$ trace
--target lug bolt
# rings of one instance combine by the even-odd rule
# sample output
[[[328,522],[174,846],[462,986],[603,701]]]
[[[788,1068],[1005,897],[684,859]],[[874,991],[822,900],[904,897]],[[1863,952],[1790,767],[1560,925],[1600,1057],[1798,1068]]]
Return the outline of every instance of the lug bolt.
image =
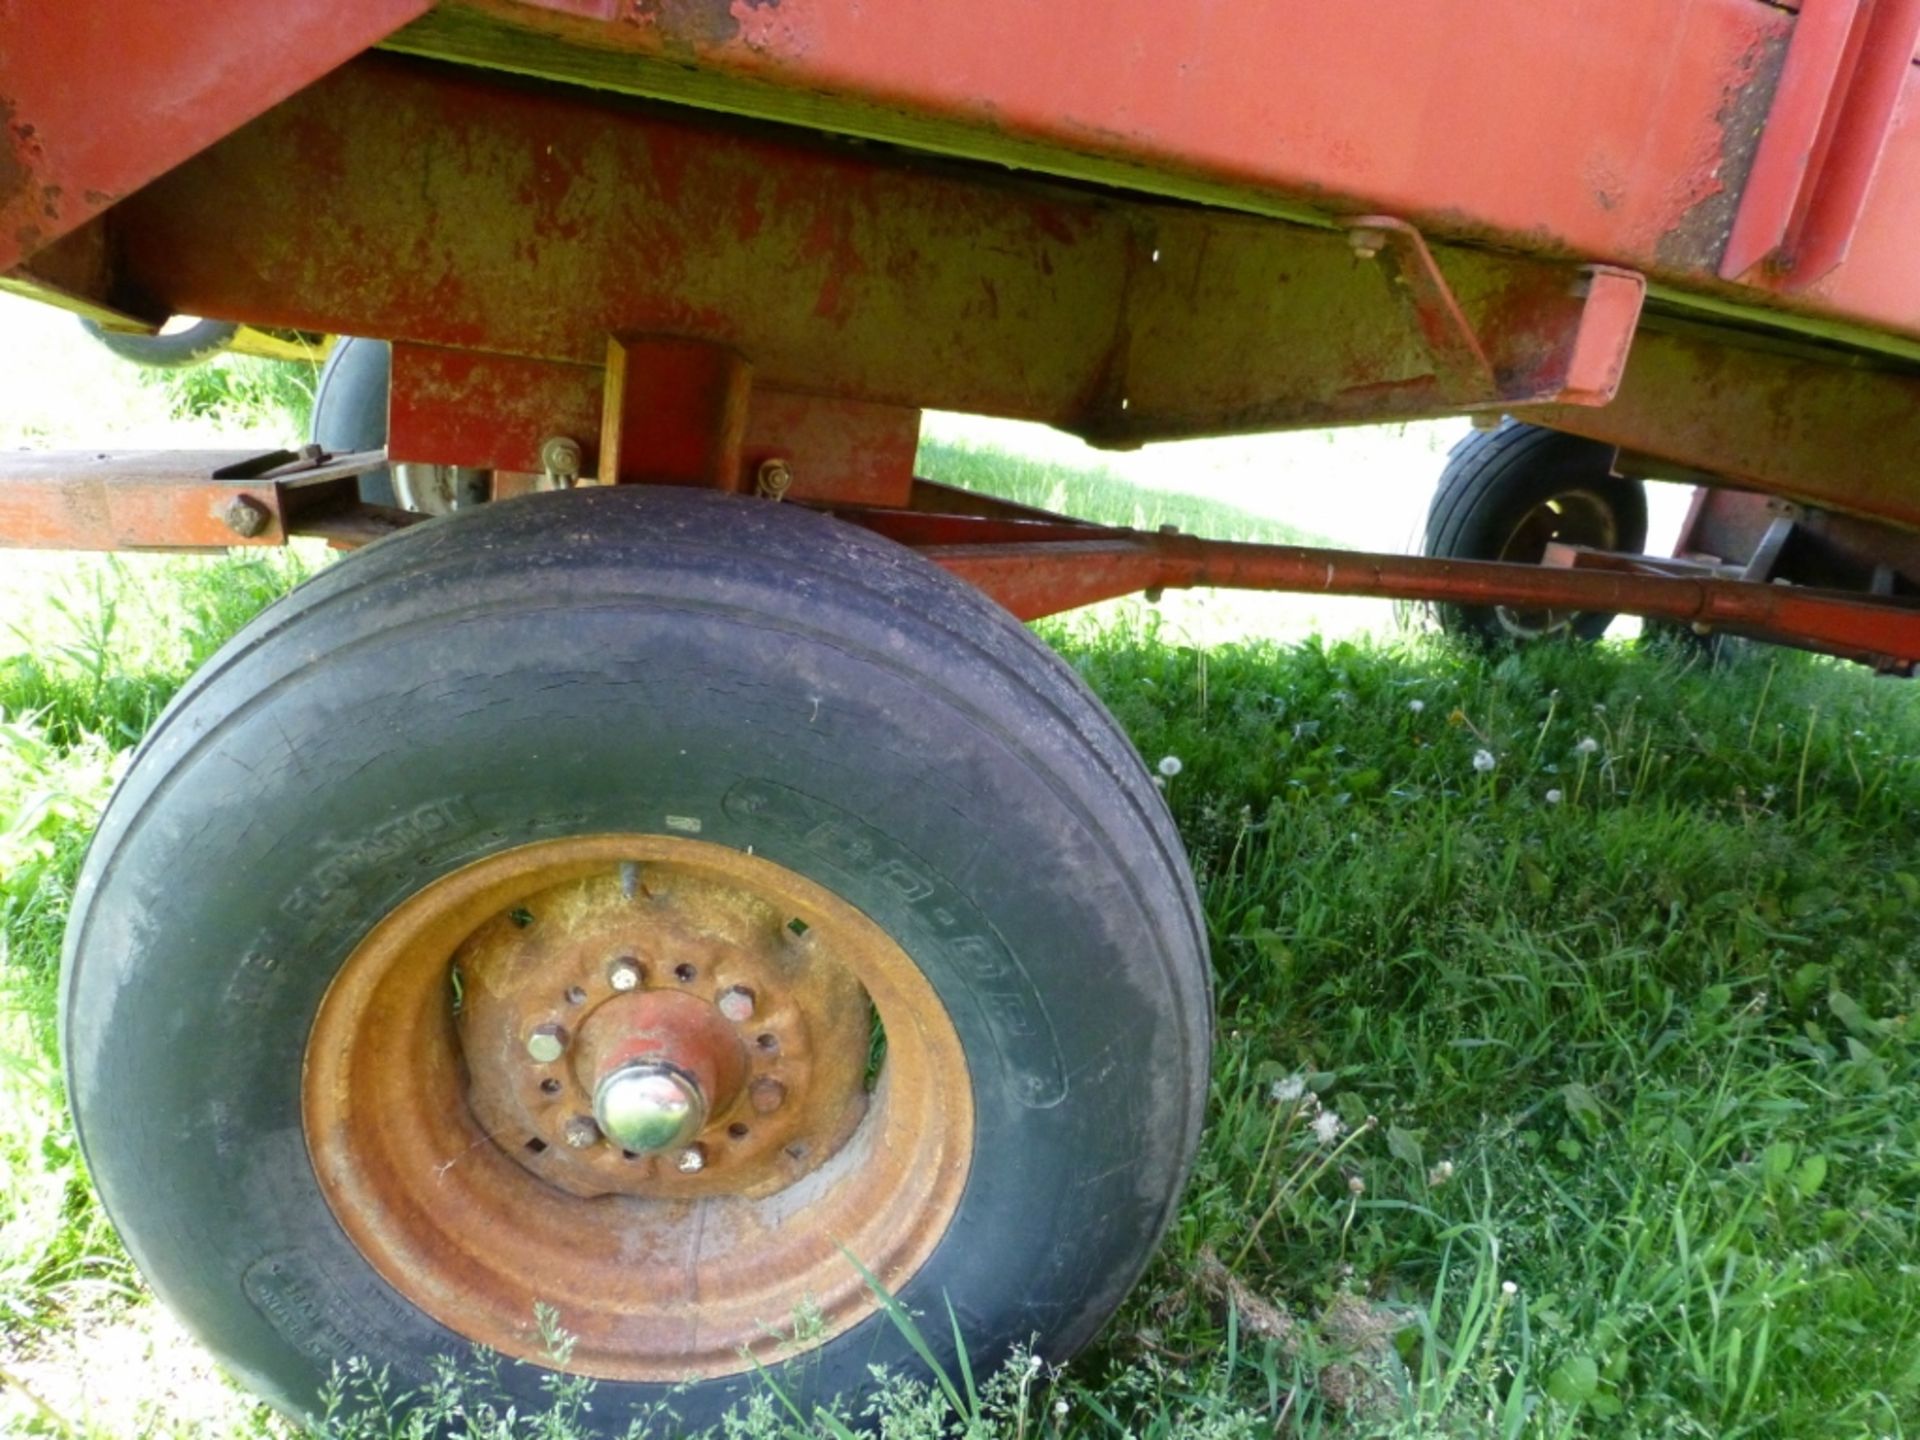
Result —
[[[547,1023],[537,1026],[529,1035],[526,1042],[526,1049],[530,1058],[536,1062],[544,1064],[558,1060],[566,1048],[568,1037],[566,1029],[558,1024]]]
[[[681,1151],[676,1160],[676,1167],[681,1173],[690,1174],[697,1173],[704,1169],[706,1158],[704,1149],[699,1143],[688,1146]]]
[[[731,986],[720,995],[717,1002],[718,1009],[726,1019],[735,1023],[743,1023],[752,1018],[755,1010],[755,994],[750,988],[743,986]]]
[[[775,1079],[764,1077],[753,1082],[749,1089],[749,1099],[753,1109],[760,1114],[768,1114],[778,1109],[784,1101],[786,1092],[783,1084]]]
[[[793,478],[791,468],[785,459],[776,457],[765,460],[759,467],[756,476],[756,492],[761,497],[777,501],[783,498],[791,486]]]
[[[641,977],[640,967],[636,961],[629,957],[621,957],[610,964],[608,972],[608,983],[617,992],[628,992],[638,987]]]
[[[598,1126],[592,1118],[584,1116],[575,1116],[568,1121],[565,1130],[565,1139],[568,1146],[577,1149],[583,1149],[594,1145],[599,1141],[601,1134]]]

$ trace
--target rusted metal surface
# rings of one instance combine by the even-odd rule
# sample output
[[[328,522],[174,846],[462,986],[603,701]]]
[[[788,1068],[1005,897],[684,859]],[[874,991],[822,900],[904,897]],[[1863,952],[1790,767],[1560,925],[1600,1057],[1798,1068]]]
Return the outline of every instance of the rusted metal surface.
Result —
[[[570,435],[583,446],[584,473],[597,476],[604,382],[600,367],[399,342],[393,348],[388,449],[419,463],[463,464],[482,469],[538,473],[542,438],[552,434]],[[768,460],[784,459],[793,477],[790,497],[880,505],[904,504],[911,488],[919,430],[918,409],[802,394],[757,383],[753,388],[740,447],[740,476],[731,489],[749,490],[749,481]]]
[[[302,519],[324,512],[328,489],[382,464],[381,453],[304,458],[288,452],[218,451],[80,452],[0,453],[0,547],[82,550],[143,549],[221,549],[242,545],[279,545],[292,533],[304,533]]]
[[[1464,11],[1450,0],[1382,0],[1353,15],[1247,0],[1174,11],[1146,0],[1070,0],[1042,7],[1011,0],[940,9],[813,0],[759,6],[468,0],[439,9],[391,42],[409,50],[527,74],[546,75],[1273,215],[1400,215],[1426,233],[1607,260],[1685,287],[1740,295],[1716,273],[1797,19],[1758,0],[1615,0],[1588,6],[1493,0]],[[1849,262],[1803,293],[1767,301],[1920,334],[1920,279],[1901,258],[1920,210],[1920,106],[1897,110],[1882,171],[1901,178],[1870,188]],[[1285,84],[1275,84],[1274,56],[1285,57]]]
[[[1798,291],[1823,278],[1842,262],[1860,224],[1875,172],[1882,161],[1920,37],[1920,0],[1805,0],[1795,25],[1786,61],[1719,271],[1721,276]],[[1912,186],[1920,177],[1909,173],[1898,179]],[[1748,272],[1764,264],[1768,273],[1749,277]]]
[[[1185,536],[1113,530],[1101,538],[924,546],[919,553],[980,588],[1023,620],[1142,590],[1202,586],[1292,591],[1508,607],[1525,612],[1562,610],[1642,614],[1780,638],[1904,672],[1920,659],[1920,610],[1851,595],[1721,579],[1491,562],[1474,562],[1203,540]]]
[[[203,0],[187,6],[42,3],[25,2],[0,6],[0,271],[6,271],[141,186],[428,10],[431,0],[319,0],[264,6],[253,0]]]
[[[712,128],[570,96],[505,91],[469,77],[374,58],[351,65],[118,209],[119,278],[185,313],[235,313],[294,328],[388,335],[405,342],[598,369],[609,333],[692,335],[743,354],[759,383],[792,394],[902,408],[932,405],[1045,420],[1105,443],[1126,445],[1186,434],[1398,418],[1559,398],[1587,402],[1631,333],[1633,277],[1457,248],[1431,256],[1488,359],[1492,382],[1472,396],[1444,393],[1433,353],[1373,264],[1357,259],[1342,233],[1075,193],[998,176],[976,177],[750,130]],[[386,183],[399,168],[428,177],[420,188]],[[498,451],[475,415],[469,447]],[[223,221],[211,231],[194,219],[218,207]]]
[[[866,1114],[864,1081],[873,1028],[866,995],[852,971],[821,944],[801,942],[778,916],[743,926],[738,888],[651,865],[628,895],[617,872],[564,884],[520,902],[538,923],[519,925],[506,913],[484,923],[454,955],[464,997],[456,1025],[470,1078],[469,1101],[480,1126],[508,1156],[545,1182],[579,1196],[618,1194],[676,1201],[712,1195],[765,1195],[784,1188],[829,1162]],[[568,1124],[592,1117],[595,1086],[608,1070],[633,1059],[671,1062],[697,1082],[706,1102],[706,1126],[691,1139],[704,1150],[699,1172],[681,1172],[672,1154],[632,1155],[605,1141],[577,1148],[566,1142]],[[545,1064],[529,1058],[527,1036],[549,1027],[563,1036],[560,1054]],[[747,991],[755,1000],[744,1020],[731,1020],[718,1006],[727,991]],[[777,1086],[783,1102],[763,1112],[752,1105],[748,1087],[764,1081]],[[629,967],[639,983],[620,990],[613,974]]]
[[[308,1042],[303,1077],[304,1133],[322,1189],[342,1227],[390,1285],[453,1330],[508,1356],[553,1365],[532,1325],[535,1302],[561,1300],[575,1348],[561,1368],[605,1378],[668,1380],[738,1373],[784,1346],[772,1331],[806,1302],[823,1317],[814,1344],[855,1324],[879,1303],[848,1254],[896,1291],[944,1234],[966,1179],[975,1129],[965,1057],[943,1007],[913,961],[878,927],[832,893],[766,860],[684,837],[634,834],[547,841],[490,856],[426,887],[378,924],[348,959],[326,995]],[[541,1081],[558,1078],[567,1108],[566,1051],[591,1032],[595,1010],[658,988],[704,1006],[740,985],[767,998],[740,1030],[750,1070],[701,1171],[618,1184],[603,1172],[657,1168],[602,1147],[600,1194],[589,1200],[541,1171],[532,1141],[563,1149]],[[519,1098],[496,1131],[469,1105],[469,1070],[498,1068]],[[871,1095],[845,1078],[867,1074],[868,999],[885,1027],[885,1062]],[[568,1029],[560,1065],[533,1059],[525,1021]],[[635,987],[618,992],[606,967],[630,955],[642,967]],[[759,1168],[753,1135],[786,1136]],[[847,985],[865,993],[855,1020]]]
[[[617,336],[607,343],[599,450],[599,477],[602,483],[657,483],[700,486],[734,492],[744,489],[742,449],[752,387],[752,368],[736,350],[707,341],[669,336]]]
[[[1920,373],[1865,369],[1813,354],[1736,345],[1710,333],[1642,327],[1617,396],[1605,407],[1542,407],[1525,419],[1659,457],[1727,484],[1920,529],[1920,411]]]

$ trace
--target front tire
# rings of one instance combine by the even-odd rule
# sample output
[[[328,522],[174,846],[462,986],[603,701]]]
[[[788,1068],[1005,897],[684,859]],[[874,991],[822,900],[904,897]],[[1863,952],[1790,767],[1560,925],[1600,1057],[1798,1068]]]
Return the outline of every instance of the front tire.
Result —
[[[1072,673],[994,605],[901,548],[802,510],[687,491],[594,490],[522,499],[408,531],[329,570],[241,631],[160,720],[105,813],[77,894],[65,961],[62,1029],[80,1136],[105,1204],[154,1287],[236,1372],[292,1412],[311,1409],[331,1366],[361,1353],[413,1383],[496,1329],[460,1319],[519,1291],[473,1282],[474,1267],[532,1237],[584,1268],[548,1295],[600,1383],[591,1422],[615,1433],[636,1409],[663,1401],[678,1351],[592,1306],[658,1247],[719,1246],[685,1196],[536,1191],[547,1155],[491,1134],[456,1102],[480,1067],[544,1063],[518,1044],[468,1049],[452,964],[478,944],[542,944],[536,900],[497,877],[530,856],[564,855],[541,885],[581,884],[616,906],[656,863],[761,885],[824,933],[854,914],[910,962],[905,990],[867,984],[890,1046],[903,1023],[956,1037],[964,1093],[921,1093],[933,1121],[967,1113],[951,1197],[918,1210],[928,1243],[885,1278],[951,1366],[953,1313],[976,1369],[1027,1343],[1054,1360],[1086,1344],[1125,1294],[1169,1220],[1197,1142],[1207,1082],[1210,990],[1197,899],[1166,809],[1126,740]],[[853,1286],[854,1299],[795,1354],[756,1347],[774,1380],[805,1404],[860,1389],[871,1365],[916,1365],[897,1327]],[[407,1186],[477,1164],[538,1203],[490,1214],[482,1198],[397,1261],[379,1236],[412,1231]],[[859,1137],[894,1114],[887,1085],[952,1069],[894,1070],[889,1048],[862,1121],[805,1183],[752,1198],[803,1229],[827,1189],[891,1152]],[[430,979],[402,1041],[336,1018],[381,943]],[[745,1361],[708,1358],[672,1404],[688,1425],[707,1424],[757,1382]],[[483,874],[500,915],[396,933],[391,925]],[[538,1403],[544,1365],[528,1313],[499,1381],[523,1408]],[[365,1050],[382,1064],[420,1066],[417,1084],[361,1086]],[[716,931],[703,954],[733,955]]]

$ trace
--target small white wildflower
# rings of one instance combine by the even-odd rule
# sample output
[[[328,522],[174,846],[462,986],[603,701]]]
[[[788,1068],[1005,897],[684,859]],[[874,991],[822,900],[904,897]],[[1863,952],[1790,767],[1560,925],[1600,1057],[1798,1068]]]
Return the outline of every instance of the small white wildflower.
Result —
[[[1590,755],[1597,752],[1599,748],[1597,740],[1590,736],[1583,736],[1574,747],[1577,754]]]
[[[1428,1183],[1430,1188],[1438,1188],[1449,1182],[1455,1173],[1455,1165],[1451,1160],[1443,1159],[1429,1170]]]
[[[1481,773],[1489,773],[1495,769],[1497,762],[1496,757],[1488,750],[1483,748],[1475,750],[1472,760],[1472,766],[1475,771]]]
[[[1345,1125],[1333,1111],[1323,1110],[1312,1120],[1312,1126],[1316,1139],[1322,1144],[1331,1144],[1345,1132]]]
[[[1425,708],[1424,701],[1418,698],[1409,700],[1407,707],[1410,712],[1414,714],[1419,714],[1423,712]]]
[[[1157,766],[1160,775],[1169,778],[1179,775],[1183,768],[1183,763],[1177,756],[1169,754],[1160,759]]]
[[[1557,788],[1551,788],[1546,791],[1544,797],[1545,803],[1551,806],[1560,804],[1563,799],[1563,792]]]
[[[1305,1080],[1303,1076],[1296,1074],[1273,1082],[1270,1091],[1271,1100],[1276,1104],[1291,1104],[1299,1101],[1305,1093]]]
[[[1501,1290],[1503,1297],[1510,1300],[1517,1296],[1518,1288],[1517,1283],[1510,1280],[1502,1281]]]
[[[1069,1402],[1063,1398],[1055,1401],[1053,1408],[1053,1412],[1056,1417],[1064,1419],[1069,1412]]]
[[[1042,1358],[1036,1354],[1030,1355],[1027,1366],[1029,1373],[1036,1374],[1039,1372],[1043,1364]]]

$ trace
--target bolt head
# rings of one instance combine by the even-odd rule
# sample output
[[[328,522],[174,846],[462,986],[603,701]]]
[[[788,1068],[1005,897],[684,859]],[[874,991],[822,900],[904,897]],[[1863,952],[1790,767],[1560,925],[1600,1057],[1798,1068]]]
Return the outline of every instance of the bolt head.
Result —
[[[1357,228],[1349,232],[1349,243],[1354,253],[1362,259],[1371,259],[1377,256],[1386,245],[1386,235],[1380,231],[1366,228]]]
[[[546,1064],[558,1060],[564,1052],[568,1041],[568,1033],[562,1025],[548,1023],[537,1026],[527,1037],[526,1048],[528,1056],[537,1063]]]
[[[257,501],[245,495],[233,497],[221,513],[222,522],[232,531],[243,538],[254,538],[264,533],[271,519],[269,511]]]
[[[755,1011],[756,996],[750,988],[743,986],[731,986],[718,997],[717,1006],[723,1016],[731,1022],[742,1023],[751,1019]]]
[[[641,979],[641,972],[638,963],[632,959],[623,957],[611,963],[608,970],[608,983],[615,992],[628,992],[638,987]]]
[[[575,1116],[568,1121],[564,1132],[566,1144],[571,1148],[584,1149],[592,1146],[598,1142],[601,1137],[601,1130],[592,1118],[584,1116]]]
[[[681,1173],[692,1174],[702,1171],[706,1163],[704,1148],[696,1143],[683,1148],[676,1159],[676,1167]]]
[[[706,1101],[695,1081],[680,1069],[657,1061],[634,1061],[616,1068],[602,1078],[594,1093],[594,1113],[599,1129],[624,1150],[652,1155],[684,1144],[706,1124]]]

